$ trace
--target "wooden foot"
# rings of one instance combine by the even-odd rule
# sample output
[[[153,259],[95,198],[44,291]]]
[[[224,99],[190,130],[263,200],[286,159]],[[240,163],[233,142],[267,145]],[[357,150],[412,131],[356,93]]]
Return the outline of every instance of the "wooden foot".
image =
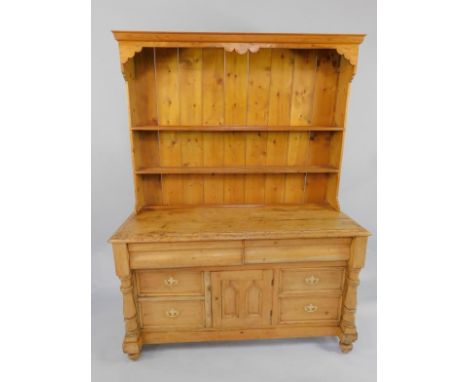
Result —
[[[351,343],[346,343],[340,342],[340,346],[342,353],[346,353],[345,354],[351,351],[353,347],[353,344]]]
[[[128,354],[129,359],[133,360],[134,361],[138,360],[141,354],[141,352],[137,352],[139,353],[132,353]]]
[[[353,344],[357,339],[357,333],[353,333],[351,334],[345,334],[341,335],[339,345],[340,347],[342,352],[346,354],[346,353],[350,352],[353,348]]]
[[[136,360],[140,357],[141,351],[141,343],[139,339],[140,338],[126,338],[124,341],[123,345],[123,349],[124,353],[126,353],[131,360]]]

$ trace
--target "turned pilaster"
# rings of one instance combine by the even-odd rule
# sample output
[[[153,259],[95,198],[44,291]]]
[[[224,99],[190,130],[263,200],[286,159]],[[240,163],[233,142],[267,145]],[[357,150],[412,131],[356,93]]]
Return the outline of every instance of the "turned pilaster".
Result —
[[[357,340],[357,331],[355,321],[355,316],[357,304],[357,290],[359,283],[359,272],[364,265],[367,242],[367,237],[357,237],[352,240],[351,247],[350,258],[347,265],[345,286],[340,327],[341,331],[340,340],[340,348],[345,353],[349,352],[353,347],[353,342]]]
[[[123,312],[125,323],[125,337],[123,343],[123,351],[128,354],[129,358],[135,360],[139,357],[141,350],[141,345],[140,330],[137,317],[137,312],[134,294],[134,288],[133,281],[129,265],[129,256],[126,244],[113,244],[113,252],[114,256],[116,273],[121,281],[121,285],[120,289],[123,297]]]

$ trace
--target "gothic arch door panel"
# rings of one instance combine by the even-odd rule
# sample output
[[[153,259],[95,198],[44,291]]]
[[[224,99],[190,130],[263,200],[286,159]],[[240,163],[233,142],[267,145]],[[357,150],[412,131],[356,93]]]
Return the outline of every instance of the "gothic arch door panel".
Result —
[[[212,297],[213,321],[214,327],[226,328],[239,327],[265,326],[271,324],[272,294],[272,290],[273,270],[247,270],[245,271],[232,271],[212,272]]]

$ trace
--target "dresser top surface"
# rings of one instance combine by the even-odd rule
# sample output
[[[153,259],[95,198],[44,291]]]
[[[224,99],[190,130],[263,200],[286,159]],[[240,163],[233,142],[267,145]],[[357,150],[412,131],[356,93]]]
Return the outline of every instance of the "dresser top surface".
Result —
[[[192,241],[276,239],[299,238],[340,237],[369,236],[369,232],[343,213],[323,205],[302,205],[286,206],[243,206],[195,207],[172,207],[144,210],[130,216],[110,239],[111,243],[124,242],[132,243],[139,242],[169,242]]]

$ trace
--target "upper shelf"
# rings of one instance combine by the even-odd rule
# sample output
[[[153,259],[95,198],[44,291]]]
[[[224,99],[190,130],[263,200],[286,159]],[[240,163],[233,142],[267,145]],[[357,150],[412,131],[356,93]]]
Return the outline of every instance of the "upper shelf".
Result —
[[[272,131],[343,131],[343,127],[329,126],[240,126],[218,125],[166,125],[163,126],[159,125],[148,125],[144,126],[134,126],[130,129],[134,131],[201,131],[199,132],[208,131]]]
[[[222,174],[261,174],[265,173],[272,174],[288,174],[315,173],[337,173],[339,168],[323,165],[311,165],[309,166],[257,166],[235,167],[165,167],[148,167],[137,169],[135,173],[140,175],[153,174]]]

